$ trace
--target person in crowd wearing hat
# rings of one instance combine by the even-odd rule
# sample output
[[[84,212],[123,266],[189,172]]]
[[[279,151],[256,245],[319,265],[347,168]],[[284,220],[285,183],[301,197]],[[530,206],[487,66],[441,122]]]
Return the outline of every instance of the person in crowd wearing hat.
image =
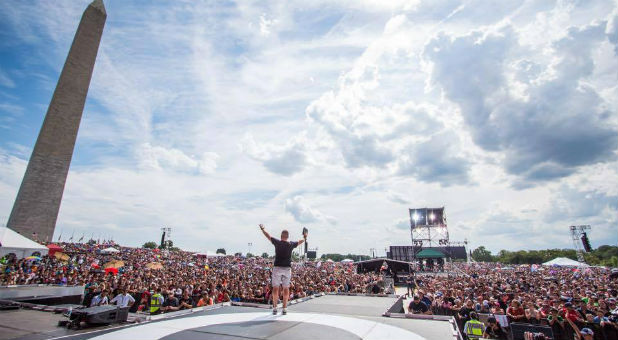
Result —
[[[565,318],[566,319],[573,322],[581,323],[585,321],[581,316],[580,313],[575,310],[571,302],[566,302],[564,305],[563,313]]]
[[[208,296],[208,292],[207,291],[203,291],[200,298],[197,303],[197,307],[201,307],[205,306],[212,305],[214,304],[213,299]]]
[[[423,290],[419,290],[418,293],[419,299],[428,306],[428,307],[432,305],[432,299],[431,301],[432,296],[430,294],[426,294]]]

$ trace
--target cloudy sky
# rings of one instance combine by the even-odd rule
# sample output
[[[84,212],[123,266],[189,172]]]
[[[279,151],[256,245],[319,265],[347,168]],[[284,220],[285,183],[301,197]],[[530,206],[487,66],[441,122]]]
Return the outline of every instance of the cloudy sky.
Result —
[[[128,246],[159,239],[160,226],[172,227],[172,240],[184,249],[246,251],[251,241],[254,254],[273,250],[256,226],[263,222],[274,234],[286,226],[298,238],[302,225],[310,229],[310,245],[320,252],[384,253],[385,246],[411,244],[407,208],[445,206],[452,241],[468,239],[473,248],[482,244],[492,250],[572,247],[567,226],[590,223],[592,246],[618,243],[618,3],[614,1],[507,1],[503,0],[359,1],[182,1],[166,2],[106,0],[108,15],[55,233],[110,236]],[[0,224],[6,223],[41,123],[87,0],[21,1],[0,1]]]

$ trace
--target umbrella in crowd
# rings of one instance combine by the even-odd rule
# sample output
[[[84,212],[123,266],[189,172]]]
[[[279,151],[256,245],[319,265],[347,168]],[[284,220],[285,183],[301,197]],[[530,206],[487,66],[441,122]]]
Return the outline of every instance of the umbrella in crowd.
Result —
[[[54,254],[55,258],[61,261],[65,261],[64,262],[68,261],[70,257],[66,254],[61,252],[55,252]]]
[[[157,262],[151,262],[146,265],[146,268],[155,270],[162,269],[163,267],[163,265],[161,263]]]
[[[108,273],[118,274],[118,268],[110,267],[106,268],[105,267],[105,271],[106,275]]]
[[[104,269],[113,268],[117,269],[125,266],[125,265],[124,261],[118,260],[112,260],[104,265]]]
[[[26,260],[30,261],[37,260],[35,261],[40,261],[41,259],[41,257],[37,256],[30,256],[26,257]]]

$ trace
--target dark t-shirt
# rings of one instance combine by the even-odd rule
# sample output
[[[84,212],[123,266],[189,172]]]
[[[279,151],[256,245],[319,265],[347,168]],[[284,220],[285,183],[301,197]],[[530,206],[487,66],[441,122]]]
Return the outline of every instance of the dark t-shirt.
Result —
[[[428,307],[425,303],[421,301],[417,302],[412,301],[409,305],[409,310],[414,313],[424,313],[428,311]]]
[[[485,331],[485,332],[491,339],[506,340],[507,336],[505,332],[504,332],[500,326],[496,327],[495,329],[490,326],[488,326]]]
[[[298,242],[292,241],[282,241],[275,238],[271,236],[271,241],[275,248],[275,257],[274,266],[281,267],[291,267],[291,260],[292,250],[298,246]]]
[[[185,303],[192,306],[193,305],[193,301],[191,297],[181,297],[179,302],[179,306],[181,303]],[[182,307],[185,308],[187,307]]]
[[[470,320],[470,313],[475,310],[471,309],[465,307],[465,306],[460,309],[459,314],[461,318],[462,319],[467,321]]]
[[[173,298],[167,298],[162,305],[164,307],[177,307],[179,306],[179,302],[177,298],[175,297],[171,297]]]

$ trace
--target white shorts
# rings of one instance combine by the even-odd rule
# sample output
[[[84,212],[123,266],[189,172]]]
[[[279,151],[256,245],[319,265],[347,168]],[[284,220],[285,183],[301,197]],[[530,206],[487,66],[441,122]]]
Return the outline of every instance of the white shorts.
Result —
[[[272,276],[272,285],[273,287],[277,287],[280,285],[286,288],[290,286],[291,276],[291,267],[281,267],[275,266],[273,267]]]

